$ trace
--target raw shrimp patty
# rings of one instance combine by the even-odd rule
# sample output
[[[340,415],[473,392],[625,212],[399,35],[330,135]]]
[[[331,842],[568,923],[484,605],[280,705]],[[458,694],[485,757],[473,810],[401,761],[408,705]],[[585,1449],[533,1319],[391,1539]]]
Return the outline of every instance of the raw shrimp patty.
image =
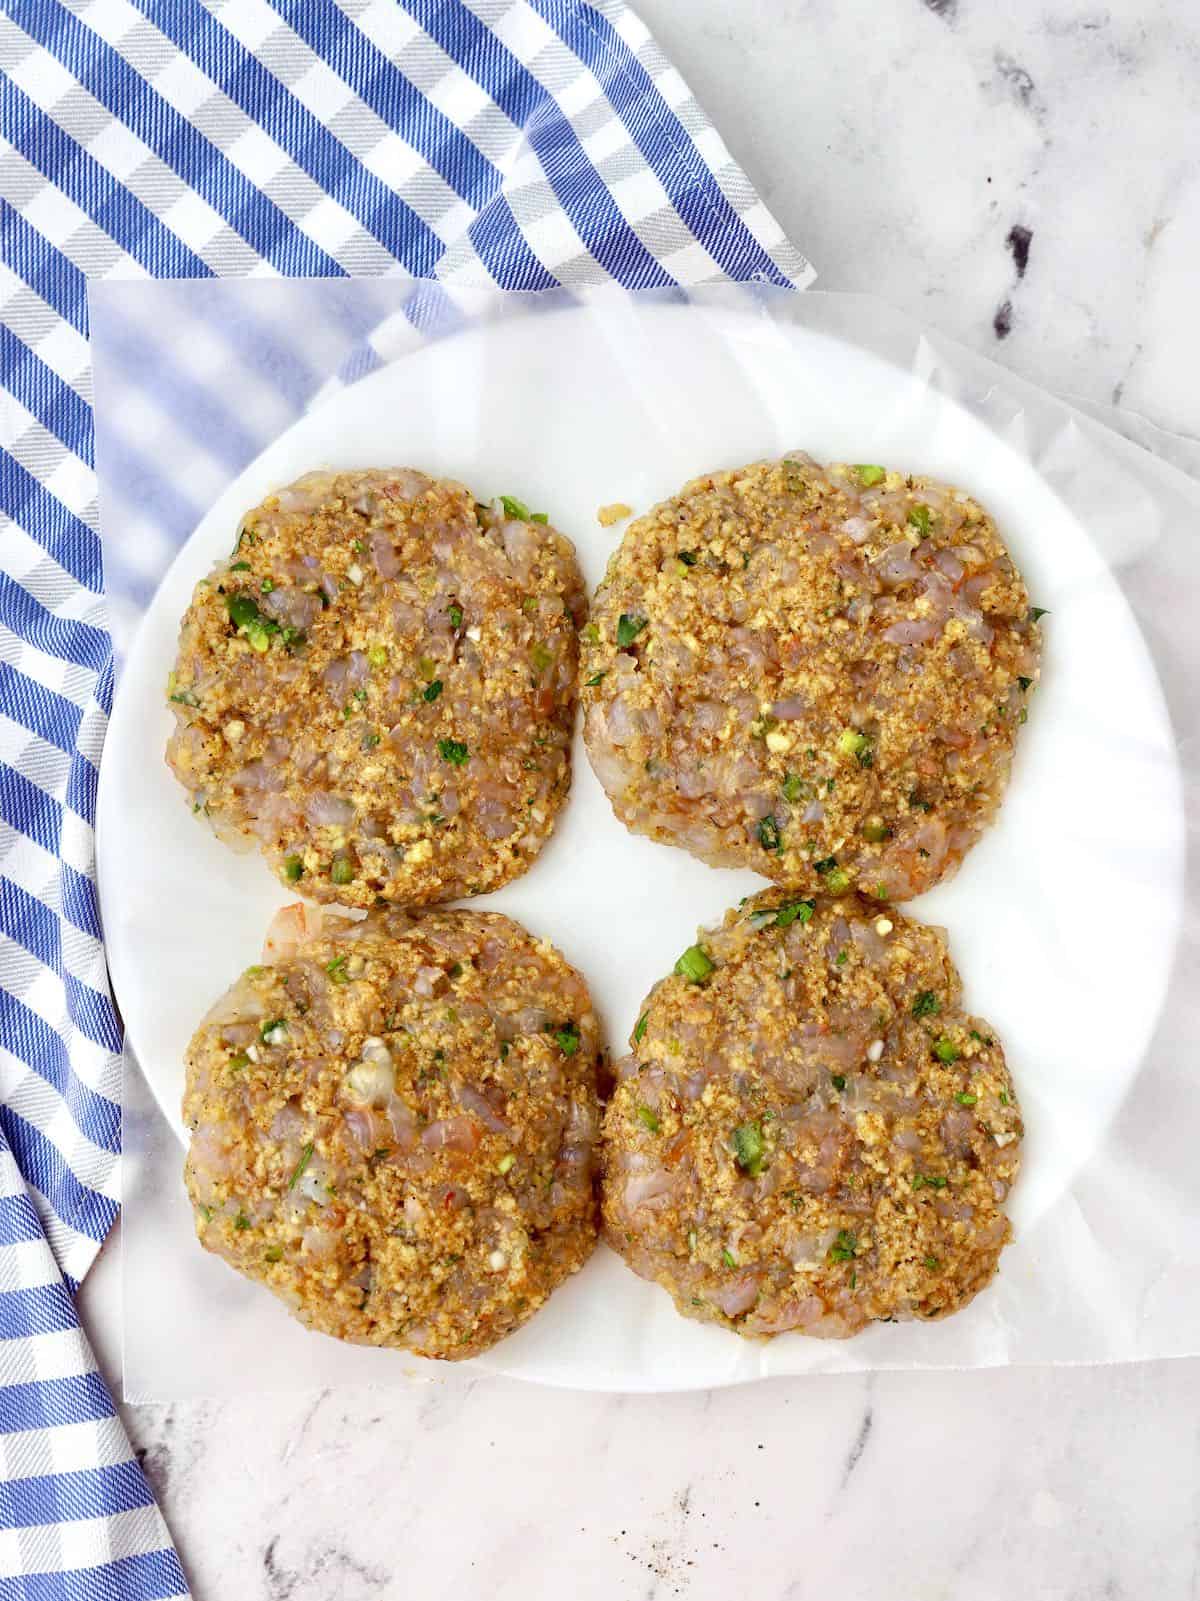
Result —
[[[744,865],[805,894],[856,887],[879,898],[908,899],[952,873],[997,809],[1010,769],[1015,733],[1038,675],[1039,631],[1023,584],[985,510],[962,491],[874,466],[829,466],[798,455],[699,478],[629,527],[598,591],[581,661],[587,749],[617,814],[630,829],[685,848],[714,865]]]
[[[313,899],[364,908],[385,899],[419,905],[493,889],[523,872],[546,841],[568,790],[578,625],[585,603],[572,545],[516,500],[477,505],[465,487],[406,470],[311,473],[246,515],[232,554],[198,585],[185,617],[168,693],[177,725],[167,747],[167,763],[220,835],[257,843],[281,879]]]
[[[598,1233],[593,1156],[598,1132],[596,1070],[601,1035],[585,983],[552,947],[503,916],[463,911],[381,912],[357,922],[294,908],[282,915],[317,921],[316,931],[274,950],[272,965],[249,968],[203,1021],[188,1049],[184,1116],[193,1133],[185,1173],[200,1243],[276,1293],[309,1328],[359,1343],[407,1348],[424,1356],[453,1359],[476,1355],[524,1323],[592,1251]]]
[[[852,1336],[873,1320],[940,1317],[963,1307],[990,1280],[1011,1230],[1002,1207],[1018,1168],[1022,1123],[1000,1044],[989,1025],[960,1011],[960,983],[941,932],[853,896],[815,904],[772,888],[749,900],[681,958],[675,972],[650,993],[605,1120],[604,1222],[606,1238],[636,1272],[668,1289],[682,1314],[762,1337],[790,1330],[826,1337]]]

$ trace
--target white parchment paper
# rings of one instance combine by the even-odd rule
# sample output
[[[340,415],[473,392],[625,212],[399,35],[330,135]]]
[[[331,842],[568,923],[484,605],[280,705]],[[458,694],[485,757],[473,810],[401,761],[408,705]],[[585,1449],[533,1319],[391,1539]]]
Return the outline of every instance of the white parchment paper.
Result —
[[[101,512],[108,593],[119,660],[123,658],[169,564],[215,500],[295,420],[311,412],[347,448],[335,425],[387,363],[423,360],[432,411],[450,403],[435,375],[461,372],[462,342],[503,324],[504,338],[469,348],[544,351],[559,328],[586,328],[605,407],[628,409],[664,479],[627,472],[605,495],[600,462],[594,502],[660,495],[697,472],[816,442],[785,436],[792,394],[827,380],[829,414],[815,433],[871,445],[847,456],[940,471],[969,489],[990,472],[993,506],[1004,500],[1003,465],[1036,488],[1013,489],[1014,556],[1050,586],[1045,701],[1032,716],[998,834],[1008,855],[971,854],[954,885],[914,905],[916,914],[947,925],[968,993],[1000,993],[987,1014],[1003,1033],[1029,1125],[1024,1171],[1013,1200],[1019,1233],[996,1282],[961,1315],[934,1325],[880,1326],[847,1343],[785,1338],[763,1346],[680,1321],[666,1298],[603,1251],[527,1328],[480,1361],[487,1367],[550,1383],[617,1389],[693,1388],[789,1372],[1141,1359],[1200,1352],[1200,1195],[1190,1083],[1199,1010],[1195,868],[1179,827],[1194,789],[1200,655],[1200,485],[1162,457],[1186,458],[1187,446],[1132,422],[1155,456],[1093,418],[868,298],[728,286],[683,294],[450,298],[434,287],[396,279],[354,282],[200,281],[93,285],[91,298]],[[124,1240],[126,1398],[147,1399],[434,1377],[436,1369],[401,1354],[348,1348],[302,1331],[271,1298],[198,1249],[182,1184],[180,1141],[131,1058],[125,1083]],[[137,807],[108,814],[101,796],[101,896],[106,918],[124,916],[113,865],[137,859]],[[687,317],[688,338],[720,353],[721,397],[688,387],[686,345],[663,343],[664,307]],[[867,354],[890,371],[877,396],[837,384],[838,362],[781,360],[829,344]],[[614,1047],[657,970],[626,997],[584,966],[606,1007]],[[728,449],[714,457],[702,408],[729,407]],[[714,872],[711,917],[744,890]],[[1021,863],[1021,892],[1000,897],[995,873]],[[806,391],[796,417],[818,415],[823,396]],[[471,430],[457,417],[456,451],[471,456]],[[503,374],[478,371],[477,393],[492,393]],[[393,460],[410,461],[400,415]],[[1116,1072],[1103,1044],[1127,1040]],[[126,976],[130,1017],[146,1001]],[[555,492],[553,463],[542,465],[547,496]],[[497,427],[481,409],[471,428]]]

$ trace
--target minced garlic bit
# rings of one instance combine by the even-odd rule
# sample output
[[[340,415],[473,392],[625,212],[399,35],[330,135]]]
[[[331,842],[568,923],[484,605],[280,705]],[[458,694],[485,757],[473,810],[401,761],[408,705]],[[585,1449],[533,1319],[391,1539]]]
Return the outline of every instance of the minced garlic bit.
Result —
[[[614,502],[599,507],[596,514],[598,522],[604,527],[610,527],[630,516],[633,510],[632,506],[622,502]]]

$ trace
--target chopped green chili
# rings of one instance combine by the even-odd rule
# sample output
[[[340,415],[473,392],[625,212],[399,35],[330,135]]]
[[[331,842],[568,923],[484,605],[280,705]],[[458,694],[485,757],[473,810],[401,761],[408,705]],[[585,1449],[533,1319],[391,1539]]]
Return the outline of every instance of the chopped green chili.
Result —
[[[714,964],[700,945],[692,945],[682,954],[675,964],[675,973],[694,983],[700,983],[714,971]]]
[[[761,1127],[758,1123],[746,1123],[735,1128],[733,1132],[733,1146],[737,1165],[750,1177],[757,1177],[761,1174],[765,1153],[765,1143]]]

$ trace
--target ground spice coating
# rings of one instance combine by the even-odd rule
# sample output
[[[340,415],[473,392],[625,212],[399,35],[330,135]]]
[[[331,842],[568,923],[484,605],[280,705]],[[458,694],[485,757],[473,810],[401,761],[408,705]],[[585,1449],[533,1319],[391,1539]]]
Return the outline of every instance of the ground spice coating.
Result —
[[[681,958],[678,970],[651,990],[603,1123],[605,1238],[636,1272],[669,1290],[681,1314],[762,1338],[791,1330],[823,1337],[852,1336],[873,1321],[940,1317],[963,1308],[992,1277],[1011,1231],[1002,1206],[1018,1171],[1023,1125],[1000,1043],[988,1024],[961,1011],[961,986],[941,932],[853,895],[830,901],[799,900],[774,887],[748,900]]]
[[[248,969],[205,1018],[187,1049],[184,1117],[193,1134],[184,1172],[199,1241],[245,1275],[268,1286],[309,1328],[357,1343],[402,1347],[424,1356],[453,1360],[476,1355],[524,1323],[590,1254],[597,1239],[596,1158],[600,1028],[584,981],[553,948],[502,915],[469,911],[375,912],[359,923],[296,905],[281,913],[259,966]]]
[[[1039,675],[1040,638],[1035,611],[989,514],[960,489],[872,466],[821,465],[796,452],[787,458],[700,477],[628,528],[596,596],[580,662],[586,749],[619,818],[635,831],[685,848],[714,865],[742,865],[804,893],[839,893],[852,886],[881,899],[906,900],[952,874],[997,810],[1010,770],[1015,735]]]
[[[571,543],[511,498],[480,506],[462,485],[399,469],[311,473],[246,514],[233,552],[199,583],[184,619],[168,696],[176,721],[166,759],[192,800],[224,839],[257,844],[281,880],[312,899],[366,909],[380,898],[416,906],[492,890],[524,872],[547,840],[569,788],[578,626],[586,610],[582,583]]]

